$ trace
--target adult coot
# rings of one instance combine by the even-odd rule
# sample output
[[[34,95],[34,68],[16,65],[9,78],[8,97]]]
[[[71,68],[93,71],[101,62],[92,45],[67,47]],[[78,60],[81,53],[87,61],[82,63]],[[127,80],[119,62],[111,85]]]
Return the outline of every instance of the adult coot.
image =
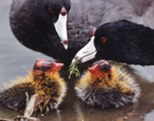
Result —
[[[94,31],[90,40],[87,45],[82,48],[75,56],[73,60],[73,64],[76,61],[85,62],[92,59],[101,59],[101,58],[109,60],[114,60],[120,62],[128,63],[131,64],[150,65],[154,64],[154,53],[153,55],[154,49],[154,30],[151,29],[142,25],[137,24],[126,20],[119,20],[119,21],[108,23],[100,26]]]
[[[36,50],[37,50],[43,47],[41,46],[46,46],[43,44],[53,44],[53,46],[60,47],[58,46],[62,47],[58,44],[60,43],[59,38],[61,39],[61,42],[64,46],[66,50],[68,47],[67,42],[68,44],[67,29],[66,25],[67,21],[67,15],[70,9],[70,0],[13,0],[11,8],[10,17],[10,24],[13,32],[16,37],[21,43],[30,48]],[[50,38],[50,43],[44,43],[49,40]],[[45,49],[40,50],[43,52],[44,50]]]

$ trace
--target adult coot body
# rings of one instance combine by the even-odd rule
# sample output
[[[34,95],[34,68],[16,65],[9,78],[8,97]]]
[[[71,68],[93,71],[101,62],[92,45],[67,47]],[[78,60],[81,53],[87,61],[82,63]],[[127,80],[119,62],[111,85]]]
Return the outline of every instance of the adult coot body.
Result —
[[[68,38],[67,35],[67,26],[66,28],[67,20],[67,15],[70,9],[70,0],[13,0],[11,8],[10,17],[10,24],[13,32],[16,37],[21,43],[29,48],[36,50],[40,49],[40,51],[44,52],[45,44],[51,44],[58,47],[62,48],[62,45],[60,45],[60,39],[62,44],[63,44],[65,49],[67,49]],[[51,43],[46,43],[49,39]]]
[[[10,22],[12,30],[17,39],[25,46],[36,51],[38,51],[61,61],[65,63],[70,62],[78,50],[82,48],[87,42],[89,38],[90,32],[93,27],[99,24],[101,18],[98,16],[102,16],[102,12],[97,12],[97,17],[95,17],[99,19],[93,19],[95,15],[96,16],[95,12],[91,11],[91,7],[93,7],[97,6],[96,2],[91,1],[89,1],[93,3],[89,6],[91,4],[85,4],[86,1],[81,0],[75,1],[71,1],[71,5],[69,0],[35,0],[14,0],[11,7],[10,18]],[[55,31],[54,21],[56,23],[60,9],[61,11],[64,6],[68,14],[69,11],[68,22],[68,36],[69,42],[68,50],[65,50],[63,46],[62,46],[60,42],[60,38],[57,34],[59,33]],[[99,10],[102,11],[102,6],[104,5],[104,1],[98,0],[97,0],[97,4],[99,2],[100,5]],[[47,10],[46,5],[49,6],[50,4],[52,9]],[[53,14],[53,13],[57,15],[53,17],[49,14]],[[89,20],[86,19],[87,13],[89,16]],[[64,41],[65,44],[67,44],[67,41]],[[70,4],[71,6],[71,11],[70,8]],[[90,19],[92,19],[91,23]],[[57,9],[58,6],[58,11]],[[89,12],[84,12],[87,11]]]

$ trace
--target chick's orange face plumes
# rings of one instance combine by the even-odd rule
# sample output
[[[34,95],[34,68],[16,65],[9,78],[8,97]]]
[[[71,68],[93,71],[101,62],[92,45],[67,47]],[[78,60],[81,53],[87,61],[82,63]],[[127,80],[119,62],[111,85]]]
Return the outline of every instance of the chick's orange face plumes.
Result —
[[[98,78],[106,78],[110,76],[111,75],[111,71],[112,69],[111,65],[108,61],[102,60],[100,60],[93,63],[93,64],[89,69],[89,70],[93,77]]]

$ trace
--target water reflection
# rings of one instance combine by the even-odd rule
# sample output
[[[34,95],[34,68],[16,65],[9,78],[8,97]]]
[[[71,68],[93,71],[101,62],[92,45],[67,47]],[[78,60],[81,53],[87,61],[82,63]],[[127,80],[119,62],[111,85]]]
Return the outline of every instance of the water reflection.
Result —
[[[154,66],[145,66],[135,65],[131,65],[131,66],[135,71],[135,73],[143,78],[147,79],[145,80],[152,83],[154,83],[154,73],[153,75],[154,70]]]
[[[154,110],[152,110],[152,111],[145,115],[144,121],[153,121],[154,119]]]

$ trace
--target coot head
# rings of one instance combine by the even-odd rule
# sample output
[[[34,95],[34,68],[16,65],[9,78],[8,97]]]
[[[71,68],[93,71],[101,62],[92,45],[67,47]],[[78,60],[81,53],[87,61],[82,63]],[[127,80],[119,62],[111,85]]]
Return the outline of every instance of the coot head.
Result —
[[[70,0],[26,0],[22,1],[18,0],[14,0],[12,4],[10,17],[11,25],[13,31],[15,35],[16,35],[18,39],[23,33],[19,32],[21,31],[21,28],[23,28],[22,31],[30,31],[29,28],[33,30],[35,32],[39,31],[39,29],[50,29],[47,27],[50,27],[51,33],[53,33],[55,33],[52,31],[56,31],[62,43],[64,46],[66,50],[68,45],[67,28],[67,16],[70,9]],[[20,39],[20,41],[23,41],[25,39]],[[51,34],[50,33],[46,33],[44,30],[44,33],[49,34]],[[40,34],[42,34],[41,31]],[[39,26],[41,27],[36,27]]]
[[[111,60],[132,64],[149,65],[154,64],[153,62],[154,58],[153,53],[152,55],[154,44],[153,45],[154,35],[154,31],[151,29],[135,23],[125,20],[121,20],[119,21],[113,22],[102,25],[93,30],[90,40],[82,49],[78,51],[73,60],[73,62],[78,61],[82,63],[86,62],[93,59],[100,59],[102,58],[107,60]]]

